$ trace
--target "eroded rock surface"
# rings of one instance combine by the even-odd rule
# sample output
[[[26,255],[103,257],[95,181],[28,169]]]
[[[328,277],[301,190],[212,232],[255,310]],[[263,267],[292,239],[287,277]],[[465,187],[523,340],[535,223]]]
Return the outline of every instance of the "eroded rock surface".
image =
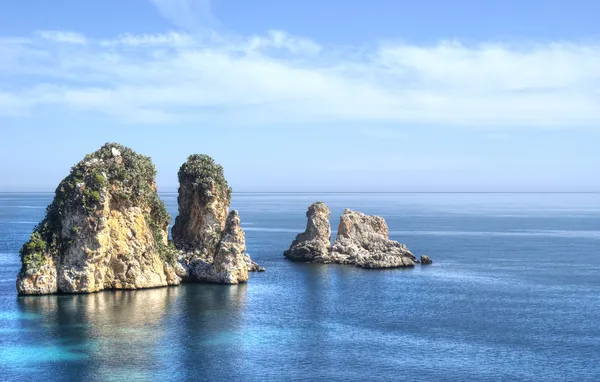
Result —
[[[175,272],[176,249],[167,241],[170,217],[157,193],[155,183],[155,169],[150,159],[118,144],[110,143],[85,157],[58,186],[52,204],[48,207],[46,217],[35,229],[30,239],[21,250],[22,267],[17,279],[17,289],[19,294],[89,293],[107,289],[137,289],[179,284],[180,279]]]
[[[307,213],[308,220],[306,230],[297,236],[288,250],[284,252],[284,256],[291,260],[304,262],[348,264],[366,268],[386,268],[415,266],[415,257],[404,245],[389,239],[387,224],[383,218],[376,216],[369,216],[362,213],[346,209],[340,218],[337,236],[332,246],[330,242],[330,225],[329,221],[330,211],[324,203],[318,202],[310,206]]]
[[[389,239],[387,224],[383,218],[376,216],[370,216],[347,208],[341,216],[337,236],[333,244],[331,256],[336,263],[352,264],[366,268],[386,268],[414,266],[415,257],[403,244]]]
[[[223,168],[206,155],[192,155],[182,166],[178,174],[180,183],[178,201],[179,213],[172,231],[174,243],[179,251],[177,273],[184,281],[233,284],[248,281],[248,271],[264,271],[246,255],[245,235],[240,225],[240,219],[237,211],[228,212],[231,200],[231,190],[224,177]]]
[[[284,251],[284,256],[290,260],[304,262],[324,262],[328,261],[331,247],[330,209],[322,202],[316,202],[311,205],[306,213],[307,219],[307,226],[303,233],[298,234],[288,250]]]

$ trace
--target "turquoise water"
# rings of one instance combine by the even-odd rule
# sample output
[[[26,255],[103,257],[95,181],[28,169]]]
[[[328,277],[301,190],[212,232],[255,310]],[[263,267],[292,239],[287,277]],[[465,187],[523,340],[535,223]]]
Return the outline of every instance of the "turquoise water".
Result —
[[[138,381],[163,380],[499,380],[600,380],[600,194],[234,194],[234,207],[240,211],[250,253],[268,272],[252,275],[249,284],[237,286],[194,285],[138,291],[112,291],[89,295],[17,297],[14,282],[19,268],[18,251],[51,200],[51,194],[0,194],[0,380],[45,380]],[[298,264],[283,260],[282,253],[305,224],[306,207],[313,201],[323,200],[331,207],[334,232],[341,212],[347,207],[387,218],[391,237],[406,244],[414,253],[431,255],[435,262],[432,266],[390,270],[365,270],[347,266]],[[162,194],[173,216],[176,212],[176,194]]]

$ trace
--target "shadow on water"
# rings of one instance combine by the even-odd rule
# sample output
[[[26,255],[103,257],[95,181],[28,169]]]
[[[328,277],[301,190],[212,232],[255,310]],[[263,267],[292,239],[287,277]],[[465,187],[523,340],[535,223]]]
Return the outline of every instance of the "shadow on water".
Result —
[[[136,291],[108,291],[87,295],[62,295],[18,297],[17,304],[19,312],[18,329],[11,334],[18,337],[10,341],[20,347],[12,349],[18,362],[11,363],[10,375],[31,377],[31,372],[50,372],[65,379],[102,380],[148,380],[163,377],[187,379],[194,377],[185,373],[199,368],[218,370],[223,367],[221,357],[226,355],[209,351],[211,346],[218,343],[228,333],[242,332],[246,286],[202,285],[198,284]],[[227,346],[227,353],[236,354],[235,346]],[[31,353],[32,357],[22,357],[23,353]]]

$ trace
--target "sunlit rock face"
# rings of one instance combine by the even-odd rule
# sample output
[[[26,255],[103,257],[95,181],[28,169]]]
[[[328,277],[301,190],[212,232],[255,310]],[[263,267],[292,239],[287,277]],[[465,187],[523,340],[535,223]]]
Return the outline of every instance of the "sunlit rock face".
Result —
[[[362,213],[346,209],[341,216],[336,239],[331,246],[330,241],[330,225],[329,221],[330,211],[324,203],[318,202],[310,206],[307,212],[307,226],[305,232],[298,235],[288,250],[284,252],[284,256],[291,260],[304,262],[350,264],[365,268],[386,268],[415,266],[415,257],[404,245],[389,239],[387,224],[383,218],[376,216],[369,216]]]
[[[230,284],[235,284],[248,281],[248,272],[264,270],[254,263],[246,253],[245,236],[240,224],[240,218],[236,210],[229,212],[231,200],[231,189],[224,177],[223,168],[206,155],[192,155],[181,167],[178,174],[180,184],[178,200],[179,213],[172,231],[173,240],[179,252],[177,272],[185,281]]]
[[[360,267],[369,268],[386,268],[414,266],[415,256],[408,250],[404,244],[389,239],[388,232],[388,227],[383,217],[372,216],[346,209],[340,218],[337,236],[334,242],[331,255],[334,262],[354,264]]]
[[[306,214],[307,218],[306,230],[302,233],[298,234],[288,250],[284,252],[284,256],[290,260],[302,262],[326,262],[329,258],[331,244],[330,209],[322,202],[316,202],[309,207]]]
[[[17,278],[17,289],[20,294],[89,293],[107,289],[139,289],[178,284],[180,279],[175,272],[176,249],[167,242],[170,217],[163,203],[158,196],[155,184],[155,169],[150,159],[118,144],[108,143],[97,151],[86,156],[57,187],[53,202],[48,206],[46,218],[35,228],[30,239],[21,250],[22,267]]]

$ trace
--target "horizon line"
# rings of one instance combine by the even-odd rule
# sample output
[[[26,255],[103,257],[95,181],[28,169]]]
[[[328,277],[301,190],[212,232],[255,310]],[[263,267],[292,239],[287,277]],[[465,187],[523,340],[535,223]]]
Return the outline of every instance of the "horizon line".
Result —
[[[233,194],[600,194],[600,191],[234,191]],[[56,191],[31,191],[21,190],[19,191],[0,191],[0,194],[15,194],[19,193],[26,194],[54,194]],[[178,194],[177,190],[171,191],[158,191],[159,194]]]

